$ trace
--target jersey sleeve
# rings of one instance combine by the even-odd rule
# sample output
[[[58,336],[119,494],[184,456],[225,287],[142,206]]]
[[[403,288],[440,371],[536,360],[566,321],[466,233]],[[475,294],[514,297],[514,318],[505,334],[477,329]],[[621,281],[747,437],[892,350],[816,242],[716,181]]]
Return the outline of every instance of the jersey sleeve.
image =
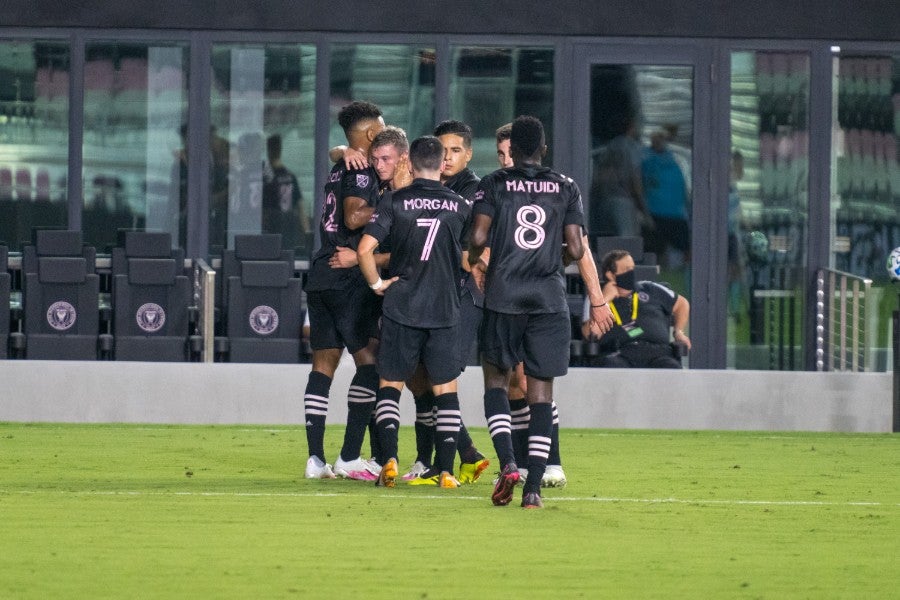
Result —
[[[488,176],[481,180],[474,195],[474,203],[472,209],[472,218],[477,214],[483,214],[492,218],[495,216],[495,196],[492,183],[494,178]]]
[[[376,197],[378,183],[377,178],[372,175],[368,170],[350,170],[345,172],[341,180],[341,197],[346,198],[351,196],[365,199],[368,203],[372,197]]]
[[[584,231],[584,213],[582,197],[579,189],[576,183],[571,180],[567,180],[567,188],[569,191],[569,195],[566,213],[564,221],[564,225],[579,225]]]
[[[393,206],[392,195],[387,191],[380,201],[368,224],[365,226],[364,233],[370,235],[376,239],[381,243],[388,237],[393,221]]]
[[[670,314],[678,296],[674,291],[666,287],[655,282],[648,281],[643,283],[645,284],[645,290],[650,296],[651,300],[661,305],[666,312]]]

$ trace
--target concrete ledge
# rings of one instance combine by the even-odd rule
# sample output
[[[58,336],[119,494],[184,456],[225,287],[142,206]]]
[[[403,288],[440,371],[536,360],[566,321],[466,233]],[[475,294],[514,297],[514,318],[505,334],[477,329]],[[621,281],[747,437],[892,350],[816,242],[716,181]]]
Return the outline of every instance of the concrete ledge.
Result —
[[[831,373],[687,370],[683,371],[574,369],[554,384],[563,427],[608,428],[840,431],[845,432],[890,432],[892,421],[892,373]],[[309,364],[293,365],[31,361],[0,361],[0,421],[31,422],[117,422],[187,424],[303,424],[303,394],[310,368]],[[480,369],[469,367],[459,382],[464,421],[475,428],[485,426],[481,403],[483,388]],[[335,375],[328,421],[342,424],[346,418],[346,392],[354,371],[351,361],[344,359]],[[413,423],[414,409],[411,397],[406,391],[401,402],[403,424]]]

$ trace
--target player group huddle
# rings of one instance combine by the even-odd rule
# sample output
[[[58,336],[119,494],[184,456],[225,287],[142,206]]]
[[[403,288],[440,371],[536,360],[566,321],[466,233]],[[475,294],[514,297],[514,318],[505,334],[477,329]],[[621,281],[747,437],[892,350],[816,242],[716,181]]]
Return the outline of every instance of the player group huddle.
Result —
[[[394,488],[398,479],[410,484],[455,488],[477,480],[490,463],[475,447],[462,421],[456,381],[477,338],[485,378],[484,411],[500,470],[491,495],[494,505],[509,505],[517,485],[522,484],[522,507],[541,508],[541,487],[566,485],[559,454],[557,409],[553,397],[553,379],[567,373],[570,325],[562,268],[564,260],[577,262],[590,302],[590,328],[598,336],[610,329],[612,316],[601,292],[596,266],[586,242],[581,194],[574,181],[540,164],[546,148],[543,126],[535,117],[522,116],[497,131],[498,170],[480,180],[467,166],[472,156],[472,129],[460,121],[444,121],[429,135],[409,142],[401,128],[385,126],[380,108],[368,102],[352,102],[337,116],[348,145],[331,151],[335,163],[327,180],[320,230],[321,246],[313,257],[306,286],[313,360],[304,400],[309,457],[304,474],[308,478],[350,478]],[[348,392],[348,416],[342,448],[333,466],[324,460],[324,436],[330,386],[344,347],[354,359],[356,370]],[[409,387],[416,404],[416,461],[401,477],[398,465],[399,400],[403,387]],[[372,459],[361,458],[362,444],[368,430]]]

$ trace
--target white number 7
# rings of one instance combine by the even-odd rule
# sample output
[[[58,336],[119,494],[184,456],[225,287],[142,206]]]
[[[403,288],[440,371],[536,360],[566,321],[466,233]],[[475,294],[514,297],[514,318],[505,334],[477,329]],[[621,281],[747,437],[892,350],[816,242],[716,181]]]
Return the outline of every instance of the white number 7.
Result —
[[[431,251],[441,222],[435,218],[419,218],[417,221],[417,227],[427,227],[428,231],[420,259],[422,261],[428,261],[430,257]]]

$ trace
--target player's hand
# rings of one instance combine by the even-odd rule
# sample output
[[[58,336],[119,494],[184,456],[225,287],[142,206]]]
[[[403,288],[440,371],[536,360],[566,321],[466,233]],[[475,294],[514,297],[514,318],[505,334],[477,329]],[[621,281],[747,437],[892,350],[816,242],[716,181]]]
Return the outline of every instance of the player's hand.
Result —
[[[400,189],[409,185],[413,182],[413,178],[408,157],[404,156],[399,159],[395,170],[395,174],[393,180],[393,189]]]
[[[611,329],[614,323],[614,319],[608,304],[598,307],[591,306],[590,313],[590,331],[593,336],[601,337]]]
[[[483,293],[485,290],[486,264],[483,260],[479,260],[471,266],[471,275],[477,288]]]
[[[399,279],[399,276],[396,276],[389,279],[383,280],[382,286],[377,290],[373,290],[375,294],[380,296],[384,296],[386,291],[393,283]]]
[[[358,265],[358,260],[357,253],[351,248],[338,246],[334,254],[329,259],[329,266],[332,268],[348,268]]]
[[[361,150],[350,148],[348,147],[344,152],[344,159],[345,167],[349,170],[362,170],[368,167],[368,161],[367,154]]]

